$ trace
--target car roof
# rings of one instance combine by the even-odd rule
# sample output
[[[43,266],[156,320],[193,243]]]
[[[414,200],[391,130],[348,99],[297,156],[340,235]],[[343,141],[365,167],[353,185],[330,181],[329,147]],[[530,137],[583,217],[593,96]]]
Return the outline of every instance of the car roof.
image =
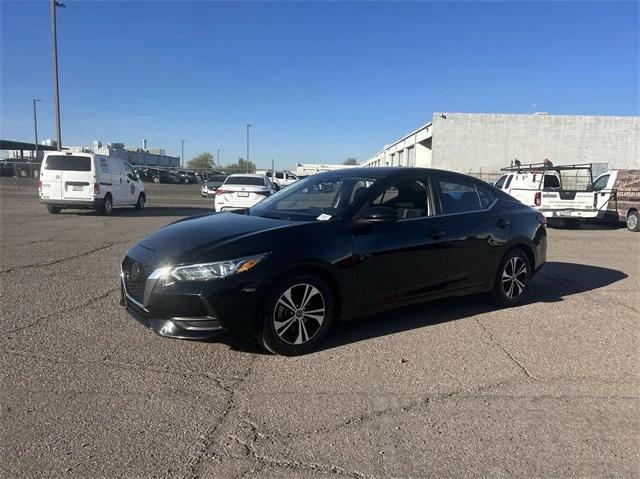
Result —
[[[252,177],[261,178],[265,176],[260,174],[255,174],[245,173],[247,174],[241,173],[243,174],[232,174],[227,177]]]
[[[481,182],[481,180],[465,174],[446,170],[427,168],[405,167],[355,167],[319,173],[311,176],[321,176],[331,178],[364,178],[379,179],[389,177],[409,175],[420,175],[431,176],[436,175],[441,176],[465,178]]]

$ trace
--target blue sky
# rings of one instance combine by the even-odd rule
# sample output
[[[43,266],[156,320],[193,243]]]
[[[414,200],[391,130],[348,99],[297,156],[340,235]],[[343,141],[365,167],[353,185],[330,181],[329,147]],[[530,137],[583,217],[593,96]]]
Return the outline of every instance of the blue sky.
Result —
[[[223,164],[245,155],[245,123],[253,123],[251,159],[266,167],[274,157],[278,167],[291,167],[297,162],[340,162],[350,156],[362,161],[387,143],[430,120],[433,111],[528,113],[541,110],[556,114],[639,115],[639,2],[420,2],[270,3],[82,1],[67,0],[67,8],[58,10],[62,125],[63,143],[86,146],[94,139],[138,144],[147,137],[149,144],[179,155],[181,138],[186,138],[185,153],[187,159],[202,151],[220,149]],[[28,141],[32,139],[31,98],[38,97],[40,138],[54,138],[48,1],[0,1],[1,95],[0,137]]]

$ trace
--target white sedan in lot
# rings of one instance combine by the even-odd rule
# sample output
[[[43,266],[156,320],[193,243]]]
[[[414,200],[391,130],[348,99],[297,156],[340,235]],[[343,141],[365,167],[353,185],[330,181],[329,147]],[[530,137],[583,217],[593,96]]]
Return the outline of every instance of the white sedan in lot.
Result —
[[[251,207],[263,200],[274,192],[273,187],[269,179],[265,175],[251,174],[236,174],[228,176],[224,183],[216,190],[214,203],[215,211],[219,212],[237,210]]]

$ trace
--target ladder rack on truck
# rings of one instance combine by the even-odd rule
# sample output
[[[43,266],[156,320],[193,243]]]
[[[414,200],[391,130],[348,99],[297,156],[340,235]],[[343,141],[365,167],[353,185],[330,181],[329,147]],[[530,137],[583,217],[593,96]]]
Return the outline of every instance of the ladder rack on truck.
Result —
[[[593,182],[592,164],[553,165],[549,160],[541,163],[517,164],[501,169],[504,174],[494,185],[524,203],[537,209],[549,219],[554,218],[562,219],[566,227],[575,228],[584,220],[597,217],[598,213],[591,186]],[[576,173],[572,178],[564,178],[562,173],[572,171]],[[586,172],[582,177],[583,188],[579,187],[579,171]],[[569,180],[575,181],[571,188],[566,186]]]

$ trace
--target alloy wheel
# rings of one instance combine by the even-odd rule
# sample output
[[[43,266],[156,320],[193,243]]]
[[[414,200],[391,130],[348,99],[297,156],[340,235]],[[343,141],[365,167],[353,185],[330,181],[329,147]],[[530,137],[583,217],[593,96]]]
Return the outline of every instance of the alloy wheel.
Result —
[[[309,341],[320,329],[326,318],[326,309],[325,300],[322,294],[314,285],[304,283],[291,286],[281,294],[275,306],[272,319],[275,332],[280,339],[287,344],[300,345]]]
[[[519,256],[514,256],[508,260],[504,267],[502,274],[502,288],[507,298],[512,299],[518,298],[524,291],[527,279],[527,266],[525,261]]]
[[[637,215],[633,214],[630,214],[627,219],[627,225],[628,229],[633,231],[637,228],[638,224],[638,219]]]

